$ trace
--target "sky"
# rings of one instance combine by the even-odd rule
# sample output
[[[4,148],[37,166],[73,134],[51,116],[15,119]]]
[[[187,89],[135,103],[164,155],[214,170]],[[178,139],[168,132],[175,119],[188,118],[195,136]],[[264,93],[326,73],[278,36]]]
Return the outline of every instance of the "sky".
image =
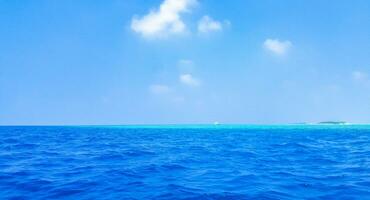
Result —
[[[308,1],[286,0],[233,0],[229,1],[209,0],[66,0],[60,1],[40,0],[34,1],[0,0],[0,125],[41,125],[182,124],[234,123],[239,124],[273,124],[330,121],[345,121],[355,123],[370,123],[370,0],[312,0]]]

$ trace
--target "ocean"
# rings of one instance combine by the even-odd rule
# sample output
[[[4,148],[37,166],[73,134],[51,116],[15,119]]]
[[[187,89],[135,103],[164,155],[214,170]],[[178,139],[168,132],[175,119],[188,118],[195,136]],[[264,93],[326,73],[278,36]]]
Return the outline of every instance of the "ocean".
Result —
[[[275,125],[269,126],[247,125],[207,125],[192,126],[28,126],[0,126],[0,199],[237,199],[370,199],[370,125]]]

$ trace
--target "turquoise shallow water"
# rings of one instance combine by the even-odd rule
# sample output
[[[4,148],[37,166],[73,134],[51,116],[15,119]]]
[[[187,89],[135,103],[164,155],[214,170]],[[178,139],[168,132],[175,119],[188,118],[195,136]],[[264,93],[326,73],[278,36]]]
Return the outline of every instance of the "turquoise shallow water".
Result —
[[[54,127],[0,127],[0,199],[370,199],[370,126],[364,125],[300,125],[266,126],[247,125],[211,126],[200,125],[196,126],[94,126]]]

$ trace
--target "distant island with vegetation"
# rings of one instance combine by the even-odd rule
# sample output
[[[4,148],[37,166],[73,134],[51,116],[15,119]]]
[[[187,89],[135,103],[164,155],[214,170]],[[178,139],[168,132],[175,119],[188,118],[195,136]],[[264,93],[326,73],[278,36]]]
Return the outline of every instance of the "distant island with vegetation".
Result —
[[[302,125],[345,125],[350,124],[350,123],[343,121],[323,121],[321,122],[305,122],[295,123],[293,124]]]
[[[320,122],[317,124],[321,124],[336,125],[340,125],[347,124],[347,122],[343,121],[322,121],[324,122]]]

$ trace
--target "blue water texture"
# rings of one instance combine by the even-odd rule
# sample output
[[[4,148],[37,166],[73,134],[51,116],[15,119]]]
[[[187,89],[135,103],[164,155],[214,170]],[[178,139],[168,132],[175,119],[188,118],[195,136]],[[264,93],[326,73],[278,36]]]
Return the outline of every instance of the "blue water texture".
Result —
[[[237,199],[370,199],[370,125],[286,125],[282,126],[232,125],[199,126],[52,126],[48,127],[26,126],[0,126],[0,199]]]

